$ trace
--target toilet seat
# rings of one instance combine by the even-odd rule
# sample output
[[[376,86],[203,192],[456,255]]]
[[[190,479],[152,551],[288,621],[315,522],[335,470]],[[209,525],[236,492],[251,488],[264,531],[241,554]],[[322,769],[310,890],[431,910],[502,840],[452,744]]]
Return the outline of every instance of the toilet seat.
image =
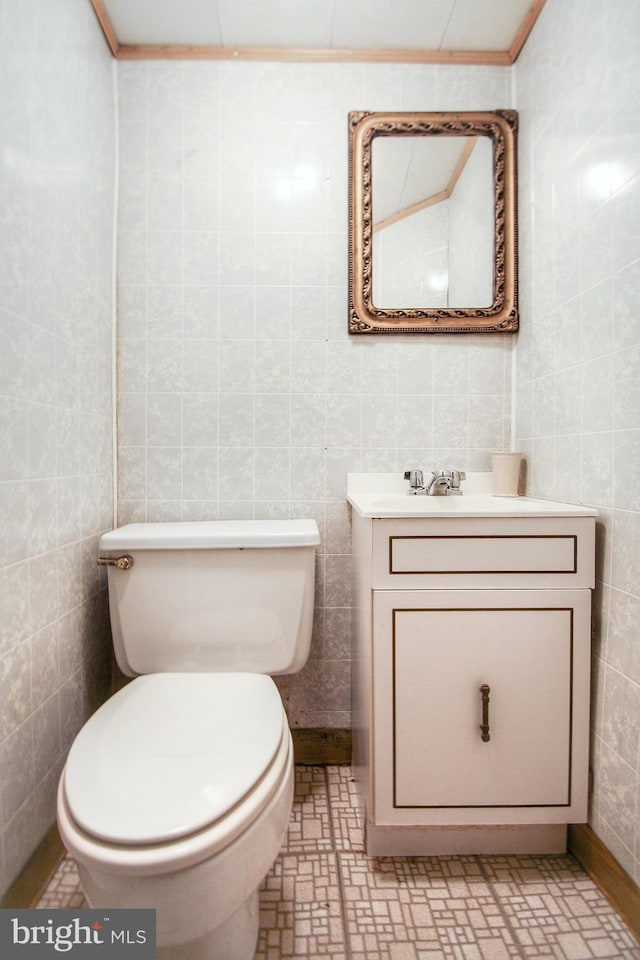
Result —
[[[289,729],[283,732],[281,744],[272,765],[253,791],[225,817],[197,833],[166,844],[154,844],[141,846],[108,844],[83,831],[73,820],[66,801],[64,771],[59,783],[57,806],[57,816],[60,833],[66,848],[79,865],[101,872],[111,872],[120,876],[147,877],[162,875],[190,867],[224,854],[235,842],[241,843],[243,837],[262,819],[269,837],[275,832],[270,819],[278,809],[282,796],[287,797],[285,804],[287,818],[291,810],[294,777],[293,748]]]
[[[60,787],[60,804],[69,840],[90,859],[110,862],[154,872],[153,864],[196,862],[223,847],[255,820],[280,785],[292,762],[290,736],[279,694],[271,678],[256,674],[159,674],[137,678],[102,706],[85,726],[71,748]]]

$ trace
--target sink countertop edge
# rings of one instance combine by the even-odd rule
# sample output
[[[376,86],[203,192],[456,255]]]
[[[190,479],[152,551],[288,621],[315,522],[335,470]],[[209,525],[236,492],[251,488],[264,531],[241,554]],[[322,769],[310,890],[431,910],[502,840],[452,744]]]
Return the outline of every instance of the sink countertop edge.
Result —
[[[599,515],[597,509],[576,504],[525,497],[504,498],[491,496],[431,497],[420,497],[420,503],[415,502],[419,498],[406,496],[406,504],[403,509],[404,498],[401,494],[391,495],[383,493],[377,494],[354,493],[347,496],[347,500],[360,516],[366,519],[416,519],[484,517],[530,518],[559,517],[595,517]],[[398,504],[379,504],[396,499]]]

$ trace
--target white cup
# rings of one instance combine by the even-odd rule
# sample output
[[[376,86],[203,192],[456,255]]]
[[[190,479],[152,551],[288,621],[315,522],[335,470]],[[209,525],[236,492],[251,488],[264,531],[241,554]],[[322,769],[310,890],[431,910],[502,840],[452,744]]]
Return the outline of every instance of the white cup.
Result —
[[[492,487],[494,496],[511,497],[517,497],[519,493],[520,468],[522,457],[522,452],[509,452],[505,451],[492,453]]]

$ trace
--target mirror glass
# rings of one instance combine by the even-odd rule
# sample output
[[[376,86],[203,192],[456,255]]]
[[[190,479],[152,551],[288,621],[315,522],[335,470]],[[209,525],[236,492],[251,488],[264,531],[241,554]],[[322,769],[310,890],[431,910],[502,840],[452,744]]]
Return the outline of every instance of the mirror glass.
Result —
[[[354,333],[514,331],[517,327],[515,187],[515,136],[517,117],[514,111],[491,113],[424,114],[350,114],[350,248],[349,330]]]
[[[494,226],[491,141],[486,137],[411,138],[390,137],[375,139],[372,150],[373,236],[373,303],[379,307],[410,306],[442,307],[491,306],[493,299],[493,268]]]

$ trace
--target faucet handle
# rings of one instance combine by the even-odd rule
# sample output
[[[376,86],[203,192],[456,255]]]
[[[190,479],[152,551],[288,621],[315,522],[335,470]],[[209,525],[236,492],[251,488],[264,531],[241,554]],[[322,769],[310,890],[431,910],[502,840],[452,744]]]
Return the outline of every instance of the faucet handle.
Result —
[[[457,493],[461,493],[460,486],[460,482],[466,479],[466,471],[451,470],[451,475],[450,492]]]
[[[423,489],[424,485],[423,471],[419,469],[412,469],[404,472],[404,479],[410,482],[410,492],[420,489]]]

